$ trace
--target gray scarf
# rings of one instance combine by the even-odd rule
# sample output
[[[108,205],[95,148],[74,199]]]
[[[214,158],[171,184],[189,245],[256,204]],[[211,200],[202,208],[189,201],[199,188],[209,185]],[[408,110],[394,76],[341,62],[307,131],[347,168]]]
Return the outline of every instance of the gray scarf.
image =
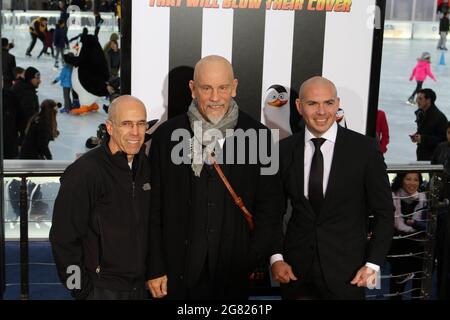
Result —
[[[187,113],[192,131],[194,132],[194,136],[191,140],[191,166],[195,176],[199,177],[204,163],[209,161],[209,156],[214,150],[219,139],[228,137],[232,135],[228,129],[233,129],[236,127],[238,118],[239,110],[237,103],[232,99],[228,110],[221,120],[215,124],[204,118],[198,110],[197,100],[193,99],[190,105]]]

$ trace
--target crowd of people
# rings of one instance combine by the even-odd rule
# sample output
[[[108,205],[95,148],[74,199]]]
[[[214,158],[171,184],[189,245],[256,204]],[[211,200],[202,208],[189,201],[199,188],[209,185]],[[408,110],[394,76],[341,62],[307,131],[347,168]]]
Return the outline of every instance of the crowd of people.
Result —
[[[53,84],[59,83],[63,93],[64,103],[44,101],[40,104],[37,93],[41,80],[41,75],[38,69],[33,66],[22,68],[16,65],[15,56],[10,52],[14,47],[14,43],[2,37],[3,105],[3,116],[5,143],[4,159],[24,158],[29,159],[53,159],[48,146],[49,142],[57,138],[57,130],[56,113],[53,120],[49,121],[51,113],[49,110],[51,105],[56,109],[62,105],[59,112],[76,115],[100,108],[93,102],[101,97],[112,98],[117,94],[117,84],[120,80],[120,59],[119,34],[113,33],[103,49],[99,42],[98,34],[102,20],[98,12],[107,9],[111,1],[102,1],[95,12],[96,27],[93,35],[89,34],[89,30],[85,27],[81,34],[69,40],[67,36],[68,30],[67,21],[70,15],[67,9],[69,5],[80,5],[85,9],[85,3],[74,1],[54,1],[60,12],[60,16],[54,28],[49,28],[47,17],[37,17],[32,20],[29,26],[29,32],[31,41],[25,53],[25,57],[32,57],[38,38],[42,45],[37,54],[38,59],[44,55],[52,56],[54,71],[59,70],[59,74],[55,77]],[[40,152],[29,152],[31,143],[36,143],[33,147]],[[77,71],[76,83],[73,83],[73,70]],[[35,130],[35,123],[42,128],[46,126],[45,130]],[[24,142],[27,142],[26,153],[21,150]],[[69,43],[77,41],[75,46],[71,48]],[[42,134],[42,138],[37,138],[35,134]],[[107,104],[103,108],[107,113]],[[28,134],[33,139],[26,139]],[[86,96],[95,100],[90,101]]]
[[[236,157],[250,158],[254,151],[249,143],[243,143],[237,155],[227,146],[242,143],[231,131],[265,132],[265,142],[260,135],[254,145],[272,151],[270,130],[243,112],[235,100],[238,84],[231,64],[225,58],[213,55],[202,58],[195,66],[193,78],[189,82],[192,99],[187,112],[162,123],[153,135],[149,155],[145,151],[145,135],[148,128],[146,106],[136,97],[125,95],[112,99],[105,126],[107,133],[100,146],[84,154],[67,168],[61,178],[61,186],[55,202],[50,239],[57,269],[62,282],[76,299],[146,299],[149,293],[154,299],[248,299],[250,276],[258,265],[267,264],[273,280],[279,281],[283,299],[364,299],[365,288],[378,287],[381,269],[388,260],[391,268],[390,290],[394,298],[401,298],[409,279],[418,288],[422,261],[413,253],[422,251],[423,232],[426,228],[428,207],[422,175],[415,172],[399,174],[389,183],[383,156],[389,143],[389,129],[385,113],[378,110],[375,139],[356,133],[337,123],[340,100],[335,84],[324,77],[313,77],[300,84],[295,106],[302,119],[299,131],[279,143],[279,168],[274,174],[262,174],[268,165],[259,159],[254,163],[237,164]],[[40,71],[31,66],[25,69],[16,66],[15,57],[8,51],[13,47],[5,37],[2,41],[4,133],[4,159],[53,159],[48,144],[59,136],[57,123],[58,103],[50,99],[39,102],[36,90],[40,84]],[[58,1],[61,16],[54,30],[49,29],[46,17],[37,17],[30,25],[31,42],[25,54],[30,57],[38,39],[43,43],[39,56],[51,49],[55,68],[63,67],[53,83],[61,83],[64,99],[60,113],[73,113],[84,106],[72,82],[74,68],[82,81],[84,72],[79,65],[93,57],[83,49],[91,45],[108,72],[96,72],[105,86],[94,90],[101,95],[112,95],[112,88],[104,78],[113,84],[120,75],[119,35],[113,34],[102,51],[97,37],[101,22],[100,12],[110,9],[110,1],[101,1],[96,14],[96,30],[92,36],[86,27],[78,37],[67,39],[67,2]],[[410,80],[417,80],[416,88],[407,102],[417,105],[416,116],[417,130],[409,137],[417,146],[417,160],[445,165],[443,198],[450,198],[450,123],[436,105],[436,92],[422,87],[427,75],[436,81],[430,67],[430,54],[425,52],[419,58]],[[447,208],[439,216],[437,249],[440,298],[450,297],[449,271],[450,225]],[[68,267],[79,266],[81,281],[79,286],[70,285]],[[289,203],[293,210],[285,232],[282,223]],[[71,41],[79,41],[82,46],[79,53],[69,52],[68,47]],[[88,9],[90,1],[71,1],[83,9]],[[185,133],[178,142],[171,138],[180,130]],[[181,163],[173,159],[176,152],[184,159]],[[420,297],[420,291],[413,291],[412,297]],[[413,254],[398,258],[407,251]],[[445,50],[445,42],[439,46]]]
[[[145,107],[141,101],[131,96],[122,96],[112,103],[106,124],[108,135],[101,147],[88,152],[70,166],[61,178],[61,187],[56,201],[50,237],[59,274],[64,284],[68,281],[67,266],[78,265],[81,271],[81,286],[69,288],[75,297],[81,299],[146,299],[146,287],[154,298],[179,299],[247,299],[251,273],[257,265],[265,262],[270,265],[273,279],[281,283],[281,296],[286,299],[364,299],[364,288],[374,288],[378,285],[380,270],[387,256],[410,248],[407,240],[397,242],[389,249],[393,235],[410,234],[426,227],[426,199],[419,191],[422,177],[416,173],[398,175],[390,188],[379,141],[363,136],[337,124],[336,117],[340,102],[336,88],[332,82],[322,77],[314,77],[301,84],[296,102],[297,110],[303,119],[302,130],[281,141],[279,170],[273,174],[262,174],[265,164],[260,162],[237,165],[226,145],[239,143],[237,136],[226,134],[231,130],[269,130],[240,110],[235,100],[238,82],[234,77],[232,65],[221,56],[208,56],[201,59],[195,67],[193,79],[189,83],[193,100],[188,111],[161,124],[153,135],[148,162],[142,163],[144,135],[147,129]],[[392,272],[413,273],[421,260],[408,261],[390,260]],[[293,209],[285,234],[282,225],[288,199]],[[394,292],[402,291],[405,283],[393,278],[390,289]],[[190,161],[180,163],[173,158],[175,149]],[[173,141],[173,132],[186,131],[186,139]],[[243,143],[241,151],[247,159],[251,153],[249,144]],[[368,213],[373,216],[368,238]],[[173,202],[174,189],[178,200]],[[217,159],[228,159],[219,164]]]
[[[100,12],[117,12],[120,8],[120,0],[106,0],[96,1],[96,7],[94,7],[94,1],[90,0],[66,0],[67,4],[70,5],[76,6],[82,11],[91,11],[96,9]],[[39,9],[46,10],[59,10],[60,8],[59,0],[50,0],[48,1],[43,1]]]
[[[412,278],[412,284],[411,297],[420,297],[420,280],[423,276],[423,257],[425,228],[428,220],[426,195],[427,189],[422,180],[422,176],[418,173],[398,174],[392,185],[393,197],[396,205],[395,224],[395,236],[390,253],[393,257],[389,259],[394,276],[390,280],[391,291],[394,299],[401,299],[405,288],[405,283]],[[436,106],[437,96],[436,92],[429,88],[422,89],[424,81],[429,77],[436,82],[436,78],[431,69],[431,54],[424,51],[418,59],[410,77],[410,81],[416,79],[416,88],[406,102],[418,108],[415,111],[417,130],[410,135],[411,142],[416,144],[416,160],[431,162],[431,164],[440,164],[444,166],[443,185],[439,200],[450,199],[450,123],[444,113]],[[445,207],[438,210],[435,253],[438,297],[442,299],[450,299],[449,273],[450,229],[449,208]],[[448,0],[439,0],[437,8],[439,16],[439,32],[440,38],[437,45],[437,49],[447,51],[446,42],[450,24],[448,17]]]
[[[67,9],[69,5],[73,5],[75,1],[54,1],[58,8],[52,8],[61,12],[54,27],[49,26],[49,19],[42,17],[33,18],[29,26],[29,33],[31,41],[24,55],[31,66],[24,68],[17,66],[15,55],[20,54],[14,48],[14,42],[10,42],[8,38],[2,38],[3,104],[3,130],[4,146],[3,155],[4,159],[27,159],[50,160],[54,158],[49,144],[60,136],[57,121],[57,112],[75,115],[88,112],[92,109],[80,104],[84,102],[93,105],[90,101],[86,102],[86,96],[92,95],[93,99],[97,100],[103,96],[112,99],[117,96],[119,79],[120,53],[118,46],[119,35],[115,33],[110,38],[116,41],[114,49],[115,55],[110,55],[108,51],[114,51],[108,43],[103,51],[99,42],[98,35],[103,20],[97,11],[95,15],[96,28],[92,36],[86,27],[81,35],[76,38],[77,44],[71,48],[67,34],[69,30],[67,22],[70,15]],[[53,84],[59,83],[62,90],[63,104],[59,103],[59,98],[47,99],[40,102],[37,91],[41,83],[41,72],[33,64],[33,48],[36,52],[36,58],[51,63],[56,74]],[[39,184],[31,188],[30,199],[33,200],[30,209],[31,220],[38,221],[45,217],[49,217],[48,205],[41,201],[42,196]],[[15,221],[19,215],[19,180],[12,179],[6,187],[14,214],[10,217]],[[103,76],[97,81],[101,83],[100,91],[88,81],[94,77],[89,72]],[[97,48],[94,61],[86,52],[90,52],[91,47]],[[72,81],[74,68],[79,73],[75,85]],[[91,60],[94,62],[94,67],[85,64]],[[108,106],[104,105],[105,113]],[[112,61],[112,68],[108,61]],[[114,73],[111,77],[111,69]],[[90,84],[83,86],[86,82]]]
[[[423,270],[426,224],[429,220],[427,214],[428,207],[426,193],[429,191],[420,174],[416,172],[398,174],[394,179],[391,188],[395,206],[394,237],[390,251],[388,260],[391,266],[390,290],[392,299],[402,299],[407,281],[412,279],[411,296],[415,298],[421,297],[420,280],[424,278]],[[406,102],[416,108],[415,113],[416,131],[410,135],[410,141],[416,145],[416,160],[431,162],[431,164],[440,164],[444,166],[443,185],[439,200],[450,199],[450,125],[445,114],[436,106],[437,95],[435,91],[429,88],[422,88],[427,77],[437,81],[431,69],[431,54],[426,51],[421,54],[410,76],[409,81],[416,80],[416,87]],[[438,297],[444,299],[450,299],[449,269],[450,231],[449,206],[438,210],[435,253],[437,280],[437,287]],[[450,26],[448,15],[449,6],[447,0],[438,0],[437,12],[439,17],[439,30],[440,38],[437,45],[437,49],[447,51],[446,41]],[[379,129],[379,121],[385,122],[384,116],[379,113],[377,120],[377,138]],[[381,150],[385,149],[381,140],[379,139]]]
[[[265,129],[262,125],[242,112],[234,100],[237,84],[231,65],[223,57],[209,56],[199,61],[190,84],[193,99],[188,112],[161,125],[154,135],[148,161],[142,147],[147,126],[144,104],[135,97],[124,96],[113,101],[106,125],[108,135],[101,147],[87,153],[67,169],[61,180],[61,188],[56,200],[50,237],[60,277],[66,283],[66,266],[79,265],[83,273],[82,288],[72,290],[74,297],[92,299],[145,299],[147,287],[154,298],[185,299],[248,298],[249,272],[266,260],[271,266],[272,278],[281,282],[282,296],[287,299],[363,299],[365,287],[374,287],[387,255],[394,256],[403,250],[419,250],[420,245],[407,239],[395,240],[389,250],[392,235],[406,235],[425,229],[426,201],[420,190],[422,177],[416,173],[397,176],[390,190],[382,155],[387,149],[389,134],[385,113],[380,110],[377,117],[377,139],[371,140],[338,125],[339,98],[334,84],[325,78],[315,77],[302,84],[296,104],[303,121],[302,131],[280,142],[280,169],[276,175],[261,175],[262,164],[239,167],[225,165],[223,169],[255,219],[251,228],[221,180],[221,175],[211,159],[205,157],[200,164],[176,165],[170,158],[176,142],[170,140],[173,131],[183,128],[199,141],[211,141],[195,134],[194,123],[199,121],[203,130],[214,129],[225,134],[226,129]],[[13,70],[10,86],[4,88],[5,105],[16,105],[17,136],[8,141],[18,141],[10,157],[25,159],[53,159],[47,143],[59,136],[56,120],[57,102],[48,99],[39,104],[36,91],[40,83],[40,72],[32,66],[24,70],[12,67],[3,70]],[[410,137],[417,145],[418,160],[430,160],[447,165],[448,142],[443,141],[441,131],[449,127],[447,120],[435,105],[436,95],[431,89],[420,89],[417,94],[417,132]],[[416,275],[422,261],[416,257],[403,260],[389,258],[392,274],[407,275],[399,279],[392,277],[390,288],[395,297],[400,297],[406,281],[410,279],[417,285]],[[63,69],[54,82],[60,82],[64,93],[64,113],[73,108],[70,83],[74,53],[65,53]],[[285,235],[281,226],[286,200],[290,200],[294,210]],[[365,245],[367,236],[367,217],[359,212],[370,212],[375,218],[371,225],[370,245]],[[123,171],[116,182],[106,181],[104,170]],[[143,185],[137,194],[118,206],[119,195],[137,191],[134,185]],[[108,251],[108,245],[123,237],[122,246],[113,256]],[[217,141],[211,154],[227,153],[223,142]],[[114,51],[118,43],[114,34],[107,45]],[[179,201],[171,201],[173,188],[178,189]],[[354,148],[364,151],[360,160],[350,150]],[[362,199],[342,203],[339,199],[350,196]],[[355,177],[339,177],[338,172],[352,172]],[[86,254],[85,248],[89,248],[89,260],[76,260]],[[4,55],[11,66],[14,61],[13,55]],[[111,238],[102,245],[101,257],[97,244]],[[4,39],[4,50],[8,51],[11,45]],[[118,217],[124,212],[129,212],[125,221]],[[339,215],[339,224],[331,211]],[[4,155],[12,143],[7,142]],[[104,211],[117,214],[105,216]],[[443,253],[442,262],[449,258]],[[354,188],[347,186],[350,179]]]

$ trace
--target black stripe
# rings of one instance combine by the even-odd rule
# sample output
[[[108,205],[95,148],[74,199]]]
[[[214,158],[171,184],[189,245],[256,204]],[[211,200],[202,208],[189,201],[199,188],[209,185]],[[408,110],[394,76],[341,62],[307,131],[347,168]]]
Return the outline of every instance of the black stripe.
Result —
[[[234,69],[235,75],[239,82],[236,100],[240,108],[254,118],[259,121],[261,117],[262,80],[263,74],[264,44],[265,22],[265,6],[262,4],[261,9],[243,10],[234,10],[232,61]]]
[[[378,107],[379,95],[380,81],[382,57],[384,25],[385,18],[386,0],[376,0],[376,6],[380,12],[380,17],[376,17],[376,22],[379,23],[374,30],[372,50],[372,57],[370,78],[369,93],[366,128],[366,135],[375,137],[377,113]]]
[[[132,26],[132,5],[131,1],[123,1],[121,5],[121,30],[122,36],[120,40],[121,52],[121,62],[120,71],[121,79],[120,90],[121,94],[131,94],[131,58]]]
[[[0,211],[0,300],[3,300],[3,296],[5,291],[6,284],[5,277],[5,254],[4,231],[4,211],[3,207]],[[1,94],[0,99],[0,123],[2,123],[0,133],[0,171],[1,173],[0,200],[3,205],[4,201],[4,193],[3,163],[3,147],[4,149],[3,142],[4,141],[3,134],[3,114],[4,116],[3,107],[3,99]],[[0,5],[0,12],[3,5],[1,0]],[[2,74],[2,67],[0,64],[0,74]],[[0,38],[2,32],[0,27]],[[3,53],[2,51],[0,54],[0,58]],[[2,89],[3,91],[3,84]]]
[[[169,73],[168,108],[168,117],[170,118],[186,112],[189,105],[192,99],[188,84],[189,80],[193,79],[193,69],[196,63],[201,59],[202,37],[202,24],[203,8],[171,8],[170,17]]]
[[[291,111],[290,123],[293,133],[299,130],[299,122],[301,118],[298,113],[295,107],[295,100],[298,96],[298,90],[300,86],[304,81],[313,76],[321,76],[323,67],[326,12],[301,10],[295,12],[295,17],[293,41],[292,64],[291,87],[290,101]]]

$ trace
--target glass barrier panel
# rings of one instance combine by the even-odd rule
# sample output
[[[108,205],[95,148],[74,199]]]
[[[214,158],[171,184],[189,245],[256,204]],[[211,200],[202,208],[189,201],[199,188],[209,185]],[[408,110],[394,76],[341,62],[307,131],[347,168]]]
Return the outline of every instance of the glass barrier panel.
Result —
[[[30,239],[48,239],[49,232],[51,225],[54,203],[56,197],[59,189],[59,177],[34,177],[27,179],[28,205],[28,230]],[[20,192],[21,178],[10,177],[4,179],[4,196],[5,238],[9,240],[20,239]]]

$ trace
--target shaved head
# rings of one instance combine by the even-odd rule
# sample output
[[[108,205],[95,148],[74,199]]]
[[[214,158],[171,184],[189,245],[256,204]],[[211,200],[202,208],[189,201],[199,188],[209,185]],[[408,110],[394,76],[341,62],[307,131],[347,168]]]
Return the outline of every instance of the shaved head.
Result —
[[[108,110],[108,120],[112,121],[116,120],[118,111],[123,108],[127,108],[128,105],[131,104],[141,105],[144,110],[146,110],[143,102],[137,98],[133,96],[129,95],[122,95],[113,100]]]
[[[310,78],[301,84],[299,91],[299,96],[300,100],[303,100],[305,96],[305,93],[309,88],[319,86],[329,86],[332,88],[335,98],[337,95],[337,90],[333,82],[326,78],[320,76],[317,76]]]
[[[238,82],[234,77],[233,69],[229,61],[223,57],[215,55],[203,57],[196,65],[194,72],[194,79],[189,82],[189,86],[191,90],[191,96],[197,103],[197,107],[199,111],[206,120],[213,123],[218,123],[225,115],[229,109],[233,98],[236,96],[236,90]]]
[[[316,137],[321,137],[336,121],[336,114],[340,105],[340,100],[337,96],[337,91],[335,85],[329,80],[323,77],[316,76],[306,80],[301,86],[299,90],[299,97],[296,101],[296,106],[299,113],[302,116],[308,130]]]
[[[110,137],[108,144],[110,150],[113,155],[118,152],[122,152],[126,154],[129,162],[133,160],[134,155],[138,153],[141,147],[144,142],[146,126],[147,122],[146,117],[146,108],[142,101],[130,95],[125,95],[117,98],[111,103],[108,114],[108,119],[106,122],[107,131]]]
[[[228,60],[221,56],[215,55],[208,55],[210,56],[206,56],[197,62],[195,66],[194,73],[194,81],[198,81],[199,76],[201,76],[205,69],[207,69],[210,67],[219,66],[223,68],[223,70],[226,70],[228,76],[232,79],[234,79],[234,74],[233,69],[231,64]]]

